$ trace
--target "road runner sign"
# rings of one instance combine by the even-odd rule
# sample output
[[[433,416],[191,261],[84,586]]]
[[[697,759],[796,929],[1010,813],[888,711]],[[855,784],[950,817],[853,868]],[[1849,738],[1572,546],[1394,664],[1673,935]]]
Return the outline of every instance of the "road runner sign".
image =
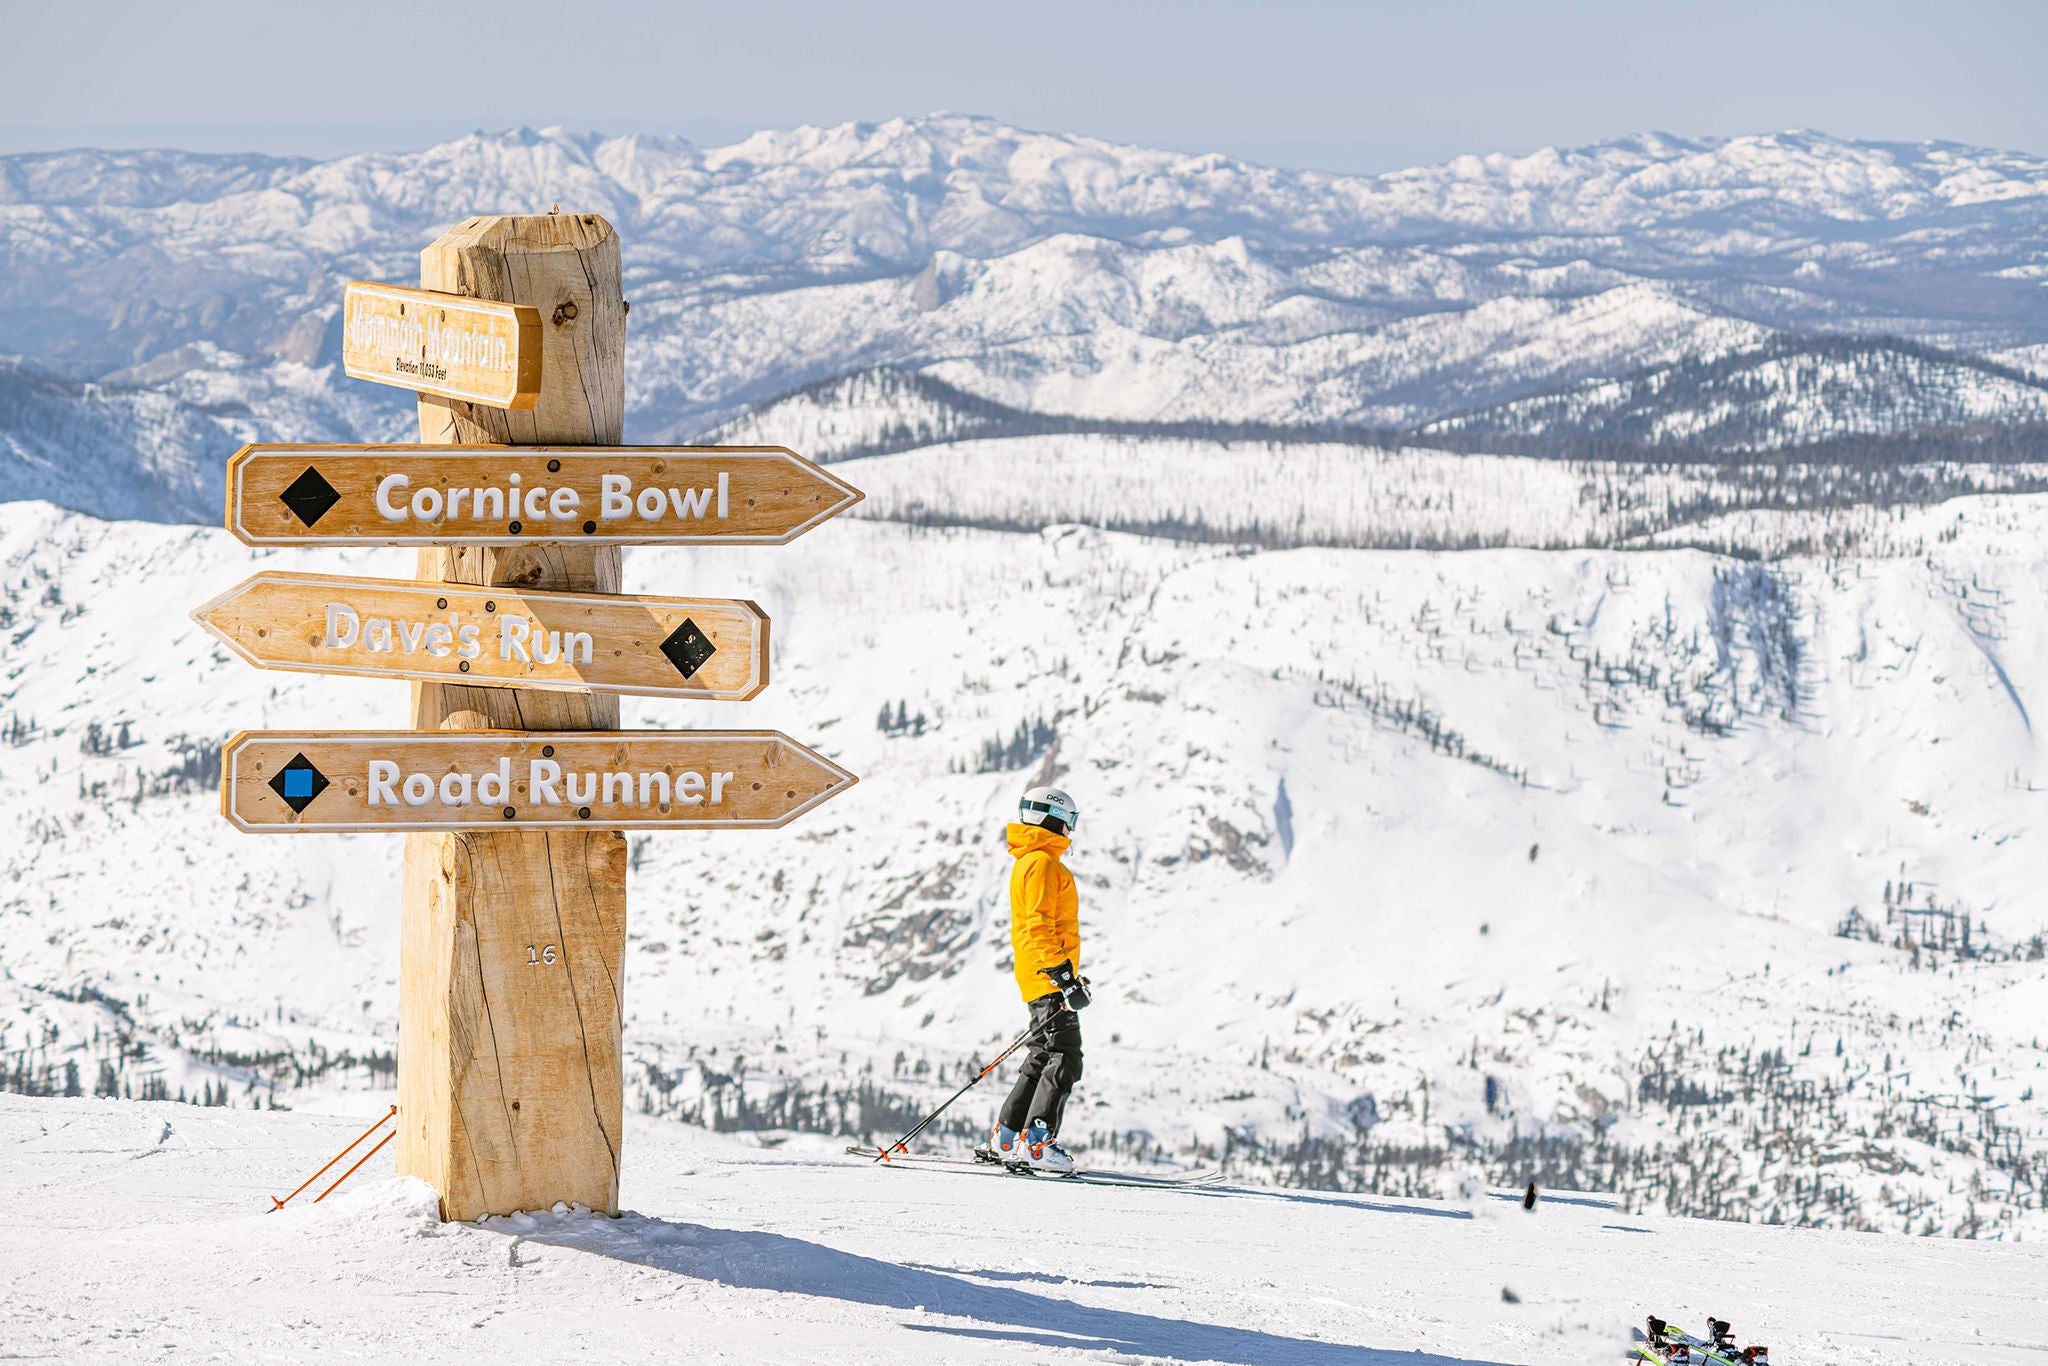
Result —
[[[612,692],[707,700],[746,700],[769,683],[769,620],[751,601],[547,592],[265,571],[192,612],[193,619],[257,667],[326,674]]]
[[[352,377],[503,409],[532,409],[541,390],[543,339],[538,311],[530,306],[371,282],[352,282],[345,287],[343,310],[343,364],[345,373]]]
[[[546,541],[606,544],[783,544],[863,499],[861,492],[785,448],[251,444],[238,451],[228,466],[226,526],[249,545],[316,544],[453,545]]]
[[[486,830],[575,827],[614,829],[769,828],[780,827],[858,781],[851,773],[776,731],[515,732],[511,731],[243,732],[231,739],[222,752],[222,811],[236,827],[251,832]]]

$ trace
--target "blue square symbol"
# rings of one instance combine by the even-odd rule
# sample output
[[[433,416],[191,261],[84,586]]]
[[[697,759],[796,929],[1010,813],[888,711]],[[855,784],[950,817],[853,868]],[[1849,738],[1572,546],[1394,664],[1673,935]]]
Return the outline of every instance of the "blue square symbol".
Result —
[[[330,785],[328,780],[301,752],[271,776],[268,785],[296,813],[300,813]]]

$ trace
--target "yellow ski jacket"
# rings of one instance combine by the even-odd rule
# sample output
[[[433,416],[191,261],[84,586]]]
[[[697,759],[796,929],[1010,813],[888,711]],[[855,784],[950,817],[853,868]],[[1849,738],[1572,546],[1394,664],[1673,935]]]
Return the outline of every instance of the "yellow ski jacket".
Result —
[[[1070,960],[1077,974],[1080,969],[1077,889],[1073,877],[1059,859],[1071,841],[1035,826],[1012,822],[1007,828],[1007,844],[1014,861],[1010,883],[1011,927],[1015,976],[1025,1002],[1056,990],[1042,970]]]

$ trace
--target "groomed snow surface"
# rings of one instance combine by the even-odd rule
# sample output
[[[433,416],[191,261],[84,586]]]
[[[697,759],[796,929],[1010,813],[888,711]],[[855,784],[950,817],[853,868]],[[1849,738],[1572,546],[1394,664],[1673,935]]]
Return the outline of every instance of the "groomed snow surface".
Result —
[[[1630,1326],[1651,1311],[1697,1329],[1711,1312],[1785,1363],[2034,1363],[2048,1347],[2039,1304],[2048,1266],[2044,1245],[1901,1238],[1621,1215],[1596,1198],[1562,1195],[1527,1212],[1510,1196],[1480,1191],[1460,1203],[1237,1188],[1198,1192],[1077,1187],[1011,1176],[875,1170],[820,1142],[771,1151],[664,1122],[629,1122],[619,1220],[569,1210],[442,1226],[427,1186],[393,1177],[384,1154],[327,1202],[263,1214],[383,1108],[366,1096],[346,1115],[207,1110],[177,1104],[0,1097],[0,1357],[70,1362],[619,1361],[890,1363],[1222,1362],[1261,1366],[1381,1366],[1620,1361]]]

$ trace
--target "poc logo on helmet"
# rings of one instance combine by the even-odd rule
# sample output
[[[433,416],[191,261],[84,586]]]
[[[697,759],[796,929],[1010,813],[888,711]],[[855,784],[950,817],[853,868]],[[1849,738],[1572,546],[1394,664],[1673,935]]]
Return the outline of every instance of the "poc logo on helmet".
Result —
[[[1041,827],[1059,836],[1071,836],[1078,823],[1079,812],[1075,801],[1062,790],[1050,787],[1037,787],[1026,792],[1020,802],[1019,823]]]

